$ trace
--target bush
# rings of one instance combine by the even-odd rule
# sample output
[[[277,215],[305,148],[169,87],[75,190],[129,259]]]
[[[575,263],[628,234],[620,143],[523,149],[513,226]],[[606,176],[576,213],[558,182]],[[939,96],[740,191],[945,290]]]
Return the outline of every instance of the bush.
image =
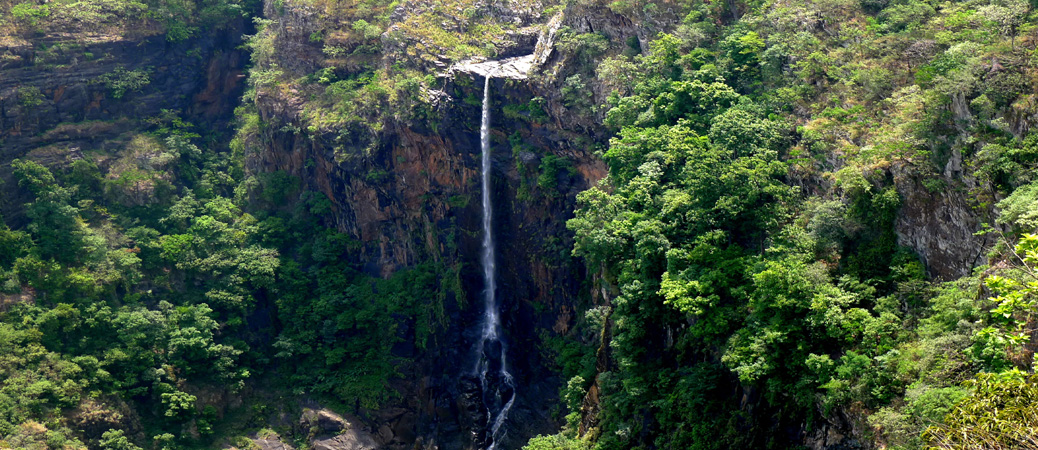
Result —
[[[143,68],[131,70],[127,70],[123,68],[117,68],[112,72],[98,77],[95,82],[104,84],[110,91],[114,99],[121,99],[127,92],[138,92],[150,83],[149,70]]]
[[[590,449],[590,445],[586,442],[578,438],[570,438],[560,434],[546,436],[540,435],[533,438],[529,441],[527,445],[523,447],[523,450],[586,450]]]
[[[1038,230],[1038,181],[1018,188],[1009,196],[998,203],[998,208],[1002,213],[998,220],[999,223],[1012,225],[1023,231],[1033,232]]]
[[[19,3],[11,8],[10,12],[12,17],[17,21],[28,26],[33,27],[38,26],[41,20],[50,16],[50,7],[47,5],[36,5],[29,3]]]
[[[26,86],[18,89],[19,104],[25,107],[30,108],[42,105],[44,97],[39,88],[35,86]]]

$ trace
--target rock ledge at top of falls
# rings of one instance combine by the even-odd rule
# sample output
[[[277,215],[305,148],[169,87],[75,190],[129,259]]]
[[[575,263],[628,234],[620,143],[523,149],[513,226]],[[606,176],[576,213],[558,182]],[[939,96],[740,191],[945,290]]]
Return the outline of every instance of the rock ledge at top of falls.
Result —
[[[447,71],[446,75],[452,77],[459,73],[467,73],[479,75],[485,77],[517,79],[527,79],[533,70],[546,62],[553,50],[555,38],[563,20],[563,14],[559,13],[552,18],[539,33],[538,39],[532,53],[527,55],[497,60],[487,60],[483,58],[472,58],[452,65]]]
[[[526,79],[535,64],[535,54],[528,55],[498,60],[488,60],[482,61],[478,59],[474,59],[463,61],[451,67],[448,72],[449,76],[459,73],[470,73],[479,75],[485,77],[519,79]]]

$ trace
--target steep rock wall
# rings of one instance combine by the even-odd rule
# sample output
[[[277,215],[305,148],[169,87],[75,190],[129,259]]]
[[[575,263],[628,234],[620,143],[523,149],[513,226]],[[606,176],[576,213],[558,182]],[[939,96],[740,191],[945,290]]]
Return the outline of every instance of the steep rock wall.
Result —
[[[455,382],[470,364],[475,325],[480,314],[479,239],[479,108],[455,100],[447,119],[438,125],[438,132],[397,123],[374,154],[336,161],[333,150],[321,144],[321,137],[274,131],[264,152],[250,155],[249,168],[255,172],[286,171],[302,178],[308,188],[322,192],[334,203],[336,227],[363,242],[361,253],[368,272],[383,276],[430,259],[464,267],[460,276],[468,294],[468,304],[450,308],[449,328],[440,332],[435,346],[420,354],[416,352],[400,355],[416,361],[396,387],[409,401],[375,413],[376,427],[386,425],[397,432],[382,438],[382,444],[409,447],[418,436],[450,449],[476,426],[464,415],[466,387]],[[493,177],[494,225],[499,248],[499,293],[522,392],[511,420],[523,428],[509,435],[518,445],[535,432],[551,432],[555,421],[548,413],[560,381],[544,375],[547,362],[539,353],[541,332],[568,330],[584,269],[569,253],[571,238],[564,221],[572,214],[574,195],[604,176],[604,167],[591,153],[547,126],[511,122],[501,116],[501,103],[533,96],[528,86],[507,87],[503,79],[494,83]],[[573,170],[560,174],[556,191],[519,195],[524,181],[517,164],[536,166],[539,158],[549,154],[569,160]],[[263,119],[276,122],[292,116],[261,102]],[[517,134],[531,149],[514,156],[507,138]],[[448,424],[428,426],[440,420]]]
[[[83,32],[0,41],[0,177],[9,181],[10,160],[27,157],[48,165],[62,165],[82,157],[82,152],[107,151],[106,142],[128,132],[148,126],[143,120],[169,110],[183,114],[189,121],[216,129],[230,120],[244,86],[245,53],[238,49],[246,24],[240,20],[230,27],[177,43],[170,43],[163,34],[144,35],[94,34]],[[117,97],[101,77],[118,71],[141,71],[147,73],[148,82]],[[5,216],[17,221],[22,200],[8,196],[0,205]]]
[[[895,226],[898,236],[898,244],[912,249],[919,255],[932,277],[946,281],[969,275],[976,266],[986,263],[985,254],[994,242],[990,237],[974,235],[982,229],[982,214],[991,213],[971,205],[968,197],[973,179],[961,176],[955,177],[945,176],[941,178],[944,188],[938,191],[929,190],[921,181],[899,171],[895,171],[895,184],[903,201],[896,218]]]
[[[482,77],[466,74],[440,79],[436,118],[422,122],[387,120],[373,150],[364,143],[342,143],[335,130],[305,131],[306,94],[294,90],[257,89],[256,103],[260,117],[267,125],[246,159],[250,173],[285,171],[302,179],[307,189],[322,192],[333,203],[335,227],[363,243],[359,251],[367,273],[385,277],[398,270],[432,259],[461,269],[461,280],[468,298],[464,305],[446,305],[449,326],[439,330],[428,349],[399,348],[397,354],[413,364],[400,368],[403,376],[393,384],[402,399],[378,411],[367,411],[367,420],[380,446],[400,449],[432,444],[441,449],[473,448],[483,432],[476,385],[467,372],[474,366],[472,351],[481,312],[480,242],[479,131],[480,106],[471,100],[482,95]],[[499,248],[499,295],[514,373],[521,387],[501,448],[519,448],[530,436],[557,431],[559,417],[553,415],[560,381],[542,354],[544,333],[565,333],[572,325],[585,269],[570,253],[572,238],[564,223],[573,213],[575,195],[605,176],[605,167],[592,152],[594,142],[568,130],[578,129],[564,117],[537,119],[504,114],[504,106],[526,104],[536,97],[552,98],[553,87],[534,82],[494,79],[491,89],[494,228]],[[300,74],[319,69],[305,55],[319,55],[320,43],[305,38],[319,29],[312,10],[286,2],[283,11],[267,10],[276,17],[275,53],[286,59],[280,67]],[[565,160],[564,165],[545,186],[538,186],[539,168],[545,156]]]

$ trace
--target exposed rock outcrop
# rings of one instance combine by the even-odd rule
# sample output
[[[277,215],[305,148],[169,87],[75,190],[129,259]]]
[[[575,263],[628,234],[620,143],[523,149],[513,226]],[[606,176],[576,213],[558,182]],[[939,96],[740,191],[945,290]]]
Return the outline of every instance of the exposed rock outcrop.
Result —
[[[330,437],[312,440],[311,445],[314,450],[373,450],[378,448],[374,440],[371,436],[358,433],[353,430],[348,430],[341,434]]]
[[[464,61],[452,67],[449,72],[454,73],[470,73],[478,75],[482,77],[505,78],[519,80],[527,79],[530,73],[535,67],[535,56],[531,54],[524,56],[510,58],[502,60],[478,61]]]
[[[379,448],[370,432],[356,419],[347,419],[327,409],[304,409],[299,423],[301,434],[312,436],[309,441],[312,449],[319,450],[374,450]]]
[[[895,182],[903,203],[898,211],[895,226],[898,237],[898,244],[912,249],[920,256],[931,275],[940,280],[950,280],[969,275],[973,268],[984,262],[984,255],[992,243],[989,237],[974,235],[983,227],[978,212],[967,200],[968,189],[961,179],[949,178],[941,179],[948,187],[934,192],[917,180],[895,171]]]
[[[95,122],[117,122],[124,118],[135,119],[158,115],[163,110],[178,110],[198,119],[210,121],[227,121],[244,85],[243,69],[246,55],[237,49],[243,29],[239,27],[175,44],[170,44],[162,34],[137,39],[120,36],[72,36],[4,46],[0,43],[0,54],[14,55],[0,64],[0,138],[4,143],[0,155],[5,161],[21,155],[28,149],[69,142],[84,144],[98,141],[124,128],[119,127],[101,128]],[[146,81],[138,88],[115,94],[101,77],[118,71],[146,73]],[[67,128],[58,131],[55,125],[76,123],[94,127],[77,135]]]
[[[294,447],[282,441],[279,435],[273,434],[274,435],[258,436],[252,439],[252,443],[261,450],[296,450]],[[233,450],[237,449],[232,448]]]
[[[317,410],[306,408],[303,412],[299,422],[300,426],[308,430],[313,430],[319,433],[328,433],[333,434],[351,428],[351,424],[338,414],[327,409],[321,409]]]
[[[485,60],[477,59],[467,60],[451,66],[447,72],[448,76],[457,76],[464,73],[477,75],[483,77],[504,78],[518,80],[523,80],[528,78],[545,64],[553,52],[557,33],[562,23],[563,13],[558,13],[544,26],[539,35],[531,54],[497,60]]]

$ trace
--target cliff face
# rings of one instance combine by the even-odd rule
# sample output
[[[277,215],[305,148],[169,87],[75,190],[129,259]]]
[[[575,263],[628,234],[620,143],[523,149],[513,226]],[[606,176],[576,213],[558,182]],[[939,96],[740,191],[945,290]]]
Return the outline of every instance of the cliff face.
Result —
[[[457,382],[474,363],[471,352],[481,311],[480,245],[479,108],[456,101],[437,132],[393,123],[387,140],[372,154],[337,162],[329,148],[322,145],[320,137],[277,131],[270,136],[271,147],[249,157],[252,171],[286,171],[301,178],[309,188],[325,193],[335,206],[337,227],[362,242],[362,257],[370,274],[384,275],[430,259],[462,267],[461,275],[468,303],[450,311],[449,328],[439,331],[436,344],[423,353],[402,354],[417,363],[406,371],[399,388],[407,402],[375,414],[397,431],[381,443],[409,447],[416,435],[450,449],[463,433],[478,433],[478,422],[466,415],[466,386]],[[580,294],[583,267],[570,255],[571,237],[564,224],[572,214],[574,195],[604,176],[604,166],[585,148],[573,142],[551,126],[516,123],[501,116],[501,103],[534,97],[529,87],[499,80],[492,83],[494,125],[492,135],[494,230],[499,248],[499,294],[521,391],[512,419],[521,429],[511,435],[517,445],[534,432],[549,433],[554,423],[548,412],[561,380],[543,376],[551,371],[536,349],[541,348],[541,332],[566,332],[573,322],[574,304]],[[520,173],[520,167],[537,167],[546,154],[567,159],[572,170],[559,172],[555,189],[529,192],[532,177]],[[280,113],[261,105],[264,120],[292,122]],[[513,154],[507,139],[518,134],[525,146]]]
[[[121,144],[129,134],[149,126],[147,119],[159,116],[166,110],[182,113],[189,121],[217,129],[227,124],[242,92],[246,54],[239,49],[245,22],[240,20],[229,27],[176,43],[169,42],[164,34],[141,35],[84,31],[57,33],[0,39],[0,176],[9,181],[9,161],[18,158],[30,158],[49,166],[64,165],[82,157],[82,152],[110,152]],[[0,203],[4,215],[16,220],[21,200],[13,198]]]
[[[940,178],[944,187],[938,191],[930,190],[918,180],[895,170],[895,182],[903,201],[895,222],[899,244],[912,249],[921,257],[931,276],[946,281],[969,275],[974,267],[984,263],[984,254],[993,242],[991,238],[974,234],[982,230],[982,214],[990,214],[970,203],[969,196],[970,188],[975,186],[975,180],[968,176],[963,176],[960,169],[956,174],[946,173]]]
[[[369,274],[383,276],[430,259],[459,268],[468,303],[448,306],[448,326],[437,333],[434,344],[424,351],[402,349],[400,355],[414,362],[395,386],[403,400],[370,415],[371,427],[390,430],[375,437],[386,448],[411,448],[417,443],[434,444],[441,448],[473,448],[481,437],[485,420],[480,409],[477,384],[470,373],[475,364],[473,352],[481,311],[480,224],[480,105],[483,77],[460,73],[437,79],[436,117],[427,121],[386,120],[374,148],[364,141],[343,143],[338,130],[307,131],[305,92],[258,88],[256,105],[262,121],[269,124],[246,158],[250,173],[285,171],[301,178],[308,189],[324,193],[333,202],[335,227],[362,242],[361,257]],[[573,212],[575,195],[605,176],[605,167],[593,153],[595,142],[572,132],[580,128],[564,116],[551,85],[540,81],[496,79],[491,82],[493,225],[498,248],[498,290],[514,374],[519,386],[517,403],[510,416],[502,448],[519,448],[531,435],[555,432],[559,417],[552,415],[561,381],[542,354],[544,336],[567,332],[573,324],[585,268],[569,254],[573,239],[564,224]],[[267,8],[276,20],[274,47],[280,69],[303,74],[320,69],[304,55],[321,55],[321,44],[304,38],[326,27],[309,7],[286,2],[280,12]],[[544,113],[513,113],[515,105],[529,105],[536,97],[547,103]],[[534,39],[525,38],[511,52],[533,51]],[[407,12],[403,7],[393,16],[398,23],[406,20]]]

